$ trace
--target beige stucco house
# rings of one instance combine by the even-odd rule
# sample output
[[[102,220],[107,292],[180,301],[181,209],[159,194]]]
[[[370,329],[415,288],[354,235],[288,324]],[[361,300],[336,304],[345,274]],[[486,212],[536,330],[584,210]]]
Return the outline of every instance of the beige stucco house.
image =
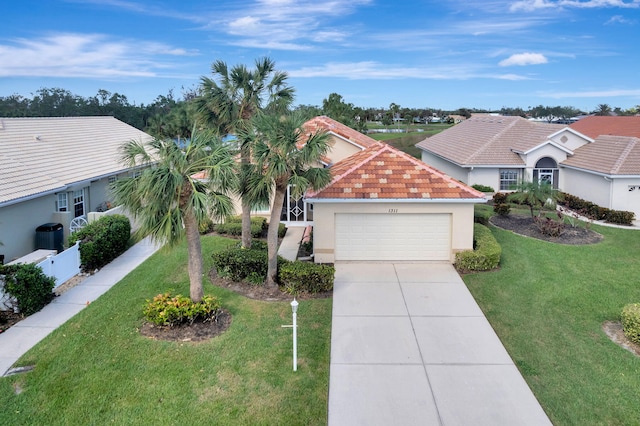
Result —
[[[498,191],[510,191],[513,185],[522,180],[545,181],[551,183],[553,187],[608,208],[635,212],[636,217],[640,217],[640,117],[587,117],[570,126],[533,122],[520,117],[482,116],[471,118],[417,144],[422,151],[422,161],[469,185],[480,184],[489,186]]]
[[[36,248],[36,229],[44,224],[61,224],[65,243],[68,236],[70,224],[75,218],[86,217],[89,212],[106,208],[109,201],[108,184],[116,178],[136,172],[123,166],[119,161],[119,146],[130,140],[150,141],[151,136],[112,117],[65,117],[61,118],[0,118],[0,240],[3,244],[0,248],[0,253],[7,262],[31,252]]]
[[[484,194],[461,183],[405,153],[383,143],[377,143],[338,162],[331,167],[332,182],[321,190],[308,193],[305,200],[314,206],[313,238],[315,262],[330,263],[341,261],[453,261],[456,252],[473,249],[473,218],[474,204],[485,202]]]

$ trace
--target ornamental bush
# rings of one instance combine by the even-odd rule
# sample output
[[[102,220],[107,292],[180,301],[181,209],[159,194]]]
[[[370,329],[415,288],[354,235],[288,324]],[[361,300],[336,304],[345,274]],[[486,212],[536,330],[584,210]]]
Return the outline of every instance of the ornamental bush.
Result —
[[[214,225],[214,231],[220,234],[235,236],[242,236],[242,222],[240,216],[234,216],[229,218],[223,223]],[[251,218],[251,234],[253,238],[261,237],[266,229],[267,229],[266,218],[262,217],[254,217]]]
[[[53,299],[53,295],[52,291],[55,285],[55,279],[44,274],[41,268],[33,264],[18,264],[16,265],[10,265],[0,266],[0,273],[3,277],[4,285],[4,291],[16,299],[18,311],[25,315],[30,315],[40,310],[45,306]]]
[[[475,184],[471,187],[481,192],[486,192],[490,193],[495,192],[493,188],[490,186],[479,184]]]
[[[73,245],[76,241],[80,241],[79,251],[80,249],[81,266],[84,271],[91,271],[102,267],[110,262],[121,254],[128,248],[131,235],[131,227],[129,219],[123,215],[111,215],[109,216],[104,216],[70,235],[69,240],[69,245]]]
[[[476,204],[474,207],[474,222],[479,223],[485,225],[489,225],[489,220],[493,214],[491,206],[483,204]]]
[[[487,226],[475,223],[474,226],[474,249],[456,253],[454,266],[459,270],[464,272],[473,271],[484,271],[493,269],[497,267],[500,261],[501,251],[501,247]]]
[[[631,341],[637,344],[640,344],[640,303],[634,303],[624,306],[622,311],[621,318],[624,333],[627,338]]]
[[[266,279],[268,264],[268,255],[266,247],[266,243],[260,243],[252,242],[252,246],[249,250],[236,246],[223,250],[217,252],[212,255],[214,266],[218,274],[223,277],[227,277],[236,282],[245,281],[245,280],[255,284],[262,284]],[[289,261],[279,256],[278,255],[278,268]]]
[[[169,292],[155,296],[152,301],[148,300],[143,312],[144,316],[147,321],[156,325],[168,326],[170,327],[182,324],[192,324],[196,321],[206,322],[209,321],[216,321],[221,309],[218,299],[212,296],[205,295],[200,302],[194,302],[188,297],[180,295],[172,296]]]
[[[311,294],[331,291],[333,289],[335,269],[332,265],[317,264],[306,262],[296,261],[294,262],[288,262],[279,267],[278,274],[280,285],[284,291],[290,294],[295,295],[302,293],[311,293]]]

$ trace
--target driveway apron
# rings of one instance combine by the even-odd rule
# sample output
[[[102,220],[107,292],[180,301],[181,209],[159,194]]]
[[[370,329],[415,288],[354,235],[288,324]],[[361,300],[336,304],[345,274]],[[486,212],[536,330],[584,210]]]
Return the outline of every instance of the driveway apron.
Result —
[[[337,263],[333,299],[328,426],[388,425],[551,425],[549,420],[477,304],[451,264],[439,263]]]

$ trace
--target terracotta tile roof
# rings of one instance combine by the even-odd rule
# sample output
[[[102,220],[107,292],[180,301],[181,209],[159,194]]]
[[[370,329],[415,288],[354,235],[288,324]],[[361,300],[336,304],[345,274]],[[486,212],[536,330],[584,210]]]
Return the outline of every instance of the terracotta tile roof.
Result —
[[[145,133],[112,117],[64,117],[62,118],[0,118],[0,204],[50,191],[64,188],[68,185],[118,173],[126,169],[119,161],[120,155],[118,151],[121,144],[132,139],[147,140],[152,138]]]
[[[640,137],[640,116],[588,116],[577,121],[568,127],[593,139],[601,135],[608,135],[625,136]]]
[[[386,144],[378,143],[337,163],[330,169],[333,177],[331,183],[320,191],[309,193],[306,198],[317,199],[436,199],[484,199],[484,194],[457,181],[409,155]]]
[[[310,133],[314,133],[320,130],[324,130],[359,146],[363,149],[378,143],[376,140],[357,131],[337,121],[326,116],[318,116],[304,123],[304,128]]]
[[[640,175],[640,138],[636,137],[603,135],[595,139],[594,142],[586,144],[575,151],[575,155],[565,160],[560,164],[611,175]]]
[[[514,165],[521,166],[525,164],[522,159],[515,151],[526,151],[546,141],[548,136],[566,127],[562,125],[533,122],[520,117],[492,116],[484,115],[474,116],[446,130],[424,140],[415,146],[460,165]]]

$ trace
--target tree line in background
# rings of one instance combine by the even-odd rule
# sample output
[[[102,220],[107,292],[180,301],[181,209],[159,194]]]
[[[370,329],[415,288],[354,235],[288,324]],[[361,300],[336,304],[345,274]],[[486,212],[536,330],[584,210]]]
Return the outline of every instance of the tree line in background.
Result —
[[[193,126],[197,100],[202,98],[202,92],[207,85],[201,85],[196,88],[183,89],[180,97],[176,97],[172,90],[166,95],[160,95],[148,105],[131,103],[125,95],[100,89],[95,96],[83,97],[61,88],[41,88],[29,98],[18,94],[0,97],[0,117],[35,117],[86,116],[109,115],[157,137],[190,138]],[[640,104],[625,110],[605,104],[599,104],[593,111],[585,111],[569,106],[530,106],[526,109],[519,107],[504,107],[499,110],[491,110],[472,108],[460,108],[456,110],[445,110],[437,108],[411,108],[392,103],[388,107],[364,108],[345,101],[342,96],[336,93],[331,93],[322,101],[322,105],[299,105],[293,108],[308,118],[320,115],[326,115],[361,132],[367,132],[367,123],[376,122],[388,126],[400,123],[409,124],[427,124],[434,121],[441,122],[452,121],[451,115],[458,115],[467,118],[474,113],[497,113],[505,115],[542,119],[551,122],[563,122],[577,116],[590,114],[623,116],[640,114]]]

